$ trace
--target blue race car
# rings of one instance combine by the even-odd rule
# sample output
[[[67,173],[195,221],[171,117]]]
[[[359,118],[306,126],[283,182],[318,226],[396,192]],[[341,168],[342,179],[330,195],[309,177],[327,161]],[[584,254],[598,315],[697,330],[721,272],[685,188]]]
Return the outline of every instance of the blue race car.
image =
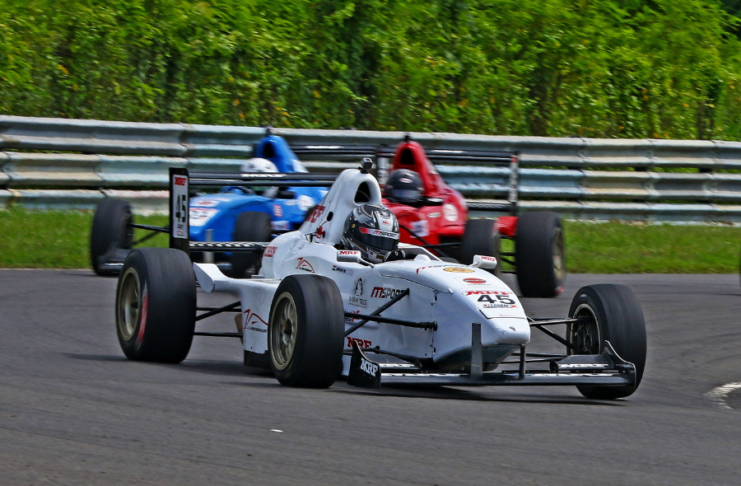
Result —
[[[250,241],[254,242],[271,241],[276,234],[298,229],[304,221],[308,211],[318,204],[327,192],[325,187],[280,187],[272,186],[258,187],[226,186],[217,193],[200,195],[190,200],[190,240],[198,242],[211,241]],[[133,228],[143,226],[134,224],[130,206],[127,202],[114,199],[105,199],[99,204],[94,217],[91,235],[91,258],[94,271],[100,275],[118,275],[126,253],[137,243],[133,241]],[[281,136],[269,135],[259,141],[254,150],[255,158],[247,160],[242,166],[242,172],[285,173],[304,173],[308,172]],[[254,254],[236,253],[232,254],[215,255],[231,260],[232,276],[242,276],[252,267],[259,264],[259,258]],[[197,260],[204,256],[194,253],[193,258]]]

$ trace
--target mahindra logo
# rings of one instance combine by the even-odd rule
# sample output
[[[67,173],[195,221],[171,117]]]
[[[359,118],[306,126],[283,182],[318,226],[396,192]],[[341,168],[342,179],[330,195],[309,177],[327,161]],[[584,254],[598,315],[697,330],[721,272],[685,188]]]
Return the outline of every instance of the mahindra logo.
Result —
[[[297,264],[296,269],[311,273],[315,273],[315,271],[313,267],[307,260],[303,258],[299,258]]]

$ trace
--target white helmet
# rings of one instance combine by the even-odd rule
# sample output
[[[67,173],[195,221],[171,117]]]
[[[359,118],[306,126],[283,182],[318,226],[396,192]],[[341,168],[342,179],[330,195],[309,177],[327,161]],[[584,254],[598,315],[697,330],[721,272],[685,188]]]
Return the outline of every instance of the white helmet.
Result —
[[[241,166],[241,172],[250,173],[277,173],[278,170],[275,164],[268,160],[263,158],[252,158],[245,161]]]

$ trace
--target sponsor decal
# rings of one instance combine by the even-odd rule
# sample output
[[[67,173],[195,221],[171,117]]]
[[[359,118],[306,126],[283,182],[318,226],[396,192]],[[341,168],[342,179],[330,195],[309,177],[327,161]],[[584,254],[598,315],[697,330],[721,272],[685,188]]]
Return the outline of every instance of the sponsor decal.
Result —
[[[513,292],[505,291],[483,290],[472,290],[468,291],[464,291],[466,296],[475,295],[511,295],[512,293]]]
[[[346,275],[351,276],[354,274],[354,270],[345,268],[335,265],[333,265],[332,271]]]
[[[354,250],[339,250],[338,254],[342,256],[346,255],[349,256],[360,256],[360,251]]]
[[[515,308],[516,304],[514,300],[508,297],[507,295],[495,294],[493,295],[485,294],[479,296],[477,300],[478,305],[483,308]]]
[[[397,233],[385,231],[377,229],[371,229],[363,227],[360,227],[360,232],[364,234],[368,234],[374,236],[380,236],[395,239],[399,239],[399,234]]]
[[[442,209],[443,215],[445,220],[452,222],[458,221],[458,211],[454,205],[450,204],[444,204]]]
[[[484,285],[488,283],[486,280],[478,278],[464,278],[463,281],[468,284],[471,285]]]
[[[365,340],[352,337],[348,336],[347,339],[347,347],[352,348],[352,346],[353,342],[357,342],[358,346],[361,348],[368,348],[372,347],[372,342],[368,340]]]
[[[412,179],[407,178],[403,177],[398,180],[403,183],[411,183],[413,182]]]
[[[244,320],[244,330],[250,330],[255,331],[263,333],[267,333],[268,324],[265,320],[255,313],[251,312],[251,309],[247,309],[243,314],[245,315]]]
[[[405,290],[398,289],[378,287],[374,287],[371,293],[371,298],[390,299],[388,300],[395,298]]]
[[[378,371],[379,367],[375,364],[369,361],[364,358],[361,358],[362,362],[361,360],[360,370],[375,377],[375,376]]]
[[[288,221],[273,221],[272,220],[271,225],[272,230],[277,231],[289,231],[290,229],[290,222]]]
[[[434,265],[430,266],[426,266],[420,267],[416,269],[416,273],[419,274],[421,270],[422,271],[427,269],[436,268],[441,268],[445,265]]]
[[[447,272],[456,273],[474,273],[474,270],[469,268],[461,267],[445,267],[443,270]]]
[[[497,259],[494,257],[481,255],[477,255],[481,258],[480,259],[484,261],[497,262]]]
[[[297,260],[296,270],[297,269],[306,272],[311,273],[315,273],[315,271],[313,267],[307,260],[302,257]]]
[[[349,299],[349,304],[364,308],[367,307],[367,299],[363,298],[364,290],[364,282],[362,278],[360,278],[355,281],[355,284],[353,290],[353,295]]]
[[[324,224],[317,229],[316,234],[316,239],[319,240],[323,238],[325,234]]]
[[[432,219],[439,218],[441,215],[441,213],[437,212],[433,212],[428,215],[428,217]]]
[[[319,217],[323,214],[326,208],[322,205],[318,205],[314,210],[311,216],[311,221],[312,223],[316,222]]]
[[[276,204],[274,205],[273,206],[273,214],[276,215],[274,216],[279,218],[283,216],[283,209],[281,205],[277,204]]]
[[[190,208],[189,212],[190,220],[190,225],[195,227],[204,226],[211,218],[217,214],[218,210],[211,208]]]
[[[423,237],[429,236],[430,232],[429,231],[429,224],[427,220],[421,220],[419,221],[415,221],[411,223],[411,230],[416,236]]]
[[[189,201],[188,190],[188,181],[187,177],[174,175],[171,196],[172,207],[170,208],[171,216],[171,222],[172,234],[174,238],[184,239],[188,238]]]
[[[264,256],[267,257],[273,257],[277,249],[277,247],[273,246],[269,246],[265,249]]]
[[[345,317],[345,321],[350,323],[354,323],[356,320],[360,320],[361,319],[351,318]],[[344,312],[354,313],[355,314],[359,314],[360,312],[360,310],[350,310],[344,309]],[[351,344],[352,343],[348,344],[350,346]]]
[[[302,211],[306,211],[311,208],[314,204],[314,200],[310,197],[305,195],[300,195],[297,201],[300,210]]]

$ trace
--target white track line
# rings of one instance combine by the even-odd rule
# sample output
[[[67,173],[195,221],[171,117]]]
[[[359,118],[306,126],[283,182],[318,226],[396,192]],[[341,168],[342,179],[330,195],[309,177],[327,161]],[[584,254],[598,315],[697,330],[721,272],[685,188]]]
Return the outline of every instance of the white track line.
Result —
[[[711,399],[717,406],[721,408],[730,410],[732,409],[725,401],[726,397],[733,391],[736,390],[741,389],[741,383],[730,383],[716,388],[706,393],[705,396]]]

